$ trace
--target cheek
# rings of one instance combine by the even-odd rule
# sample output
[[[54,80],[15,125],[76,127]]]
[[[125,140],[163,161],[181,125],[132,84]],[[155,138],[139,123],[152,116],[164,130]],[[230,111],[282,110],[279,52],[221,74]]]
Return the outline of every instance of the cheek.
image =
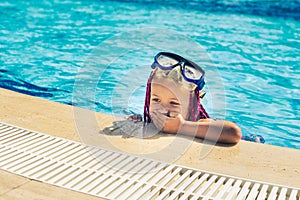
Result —
[[[151,103],[150,103],[149,107],[149,111],[150,113],[153,112],[153,107]]]

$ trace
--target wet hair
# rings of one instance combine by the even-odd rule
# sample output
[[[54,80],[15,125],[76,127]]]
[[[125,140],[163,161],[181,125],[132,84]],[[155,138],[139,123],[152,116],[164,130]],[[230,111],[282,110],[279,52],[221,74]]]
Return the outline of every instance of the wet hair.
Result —
[[[188,81],[182,81],[182,75],[178,76],[178,72],[174,77],[174,72],[171,72],[174,70],[167,71],[163,71],[156,68],[151,73],[149,77],[147,82],[145,99],[144,110],[144,122],[146,123],[150,123],[151,121],[149,108],[150,108],[151,89],[151,85],[153,78],[159,74],[158,76],[160,76],[164,78],[171,78],[177,82],[181,82],[187,87],[191,89],[191,87],[194,88],[190,91],[189,106],[190,111],[188,116],[188,120],[193,121],[197,121],[201,119],[205,119],[210,117],[209,116],[205,110],[201,103],[200,92],[197,87],[192,86],[192,84],[187,82]]]

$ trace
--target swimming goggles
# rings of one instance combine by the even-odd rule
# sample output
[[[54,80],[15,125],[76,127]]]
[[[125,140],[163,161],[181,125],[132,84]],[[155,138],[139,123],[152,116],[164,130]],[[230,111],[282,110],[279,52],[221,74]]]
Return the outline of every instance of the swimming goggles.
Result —
[[[182,57],[176,54],[167,52],[159,52],[154,58],[154,62],[151,67],[154,69],[154,68],[158,67],[163,70],[170,70],[176,67],[176,66],[180,66],[181,71],[182,75],[186,81],[191,82],[197,85],[199,90],[203,90],[201,89],[205,86],[204,75],[205,73],[203,69],[193,62]]]

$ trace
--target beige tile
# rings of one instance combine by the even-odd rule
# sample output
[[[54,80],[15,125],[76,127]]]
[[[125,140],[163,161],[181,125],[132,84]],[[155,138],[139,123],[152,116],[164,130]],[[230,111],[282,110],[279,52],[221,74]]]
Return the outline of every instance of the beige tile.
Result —
[[[1,196],[2,199],[13,200],[29,199],[34,200],[61,200],[72,199],[77,200],[75,199],[84,200],[96,200],[103,199],[97,197],[85,194],[55,186],[35,181],[29,181],[29,182],[7,192]]]
[[[16,175],[5,171],[4,170],[0,170],[0,196],[4,194],[9,192],[10,191],[23,185],[30,181],[29,179],[19,176]]]

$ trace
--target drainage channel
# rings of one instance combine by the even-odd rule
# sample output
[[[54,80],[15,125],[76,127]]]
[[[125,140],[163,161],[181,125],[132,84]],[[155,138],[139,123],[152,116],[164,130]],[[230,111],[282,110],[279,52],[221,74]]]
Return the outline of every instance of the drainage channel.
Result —
[[[110,199],[169,199],[177,199],[181,200],[190,199],[278,199],[300,200],[300,189],[260,182],[228,176],[171,164],[123,153],[106,150],[65,139],[25,129],[4,123],[0,123],[0,168],[9,172],[42,182],[100,197]]]

